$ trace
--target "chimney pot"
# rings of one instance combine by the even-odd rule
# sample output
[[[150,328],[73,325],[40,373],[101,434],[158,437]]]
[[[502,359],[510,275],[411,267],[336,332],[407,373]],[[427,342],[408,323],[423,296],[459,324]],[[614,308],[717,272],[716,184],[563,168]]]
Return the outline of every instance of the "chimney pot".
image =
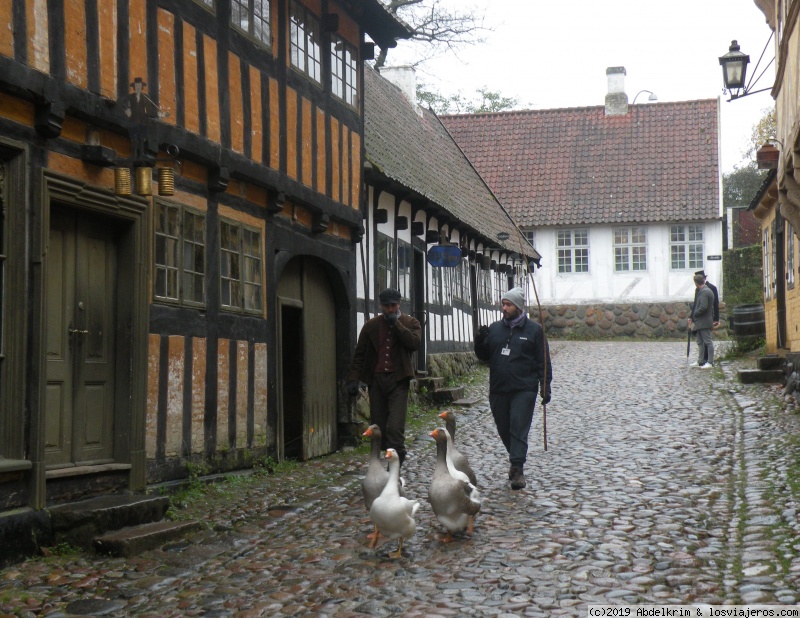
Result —
[[[628,99],[625,92],[624,81],[626,70],[623,66],[617,67],[608,67],[606,71],[608,82],[608,92],[605,98],[605,116],[624,115],[628,113]]]

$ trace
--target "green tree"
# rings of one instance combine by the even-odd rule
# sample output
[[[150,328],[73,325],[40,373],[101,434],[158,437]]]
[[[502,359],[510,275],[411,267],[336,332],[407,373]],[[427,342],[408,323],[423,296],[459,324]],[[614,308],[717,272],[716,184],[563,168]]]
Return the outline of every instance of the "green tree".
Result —
[[[735,167],[733,172],[727,174],[723,174],[723,207],[728,208],[747,207],[750,203],[760,187],[767,172],[766,170],[759,170],[754,162],[739,167]]]
[[[750,147],[745,153],[746,158],[751,159],[755,159],[756,152],[761,146],[770,141],[775,139],[777,134],[776,115],[774,107],[764,109],[762,118],[754,125],[751,134],[750,143]]]
[[[410,39],[412,43],[419,42],[420,58],[415,64],[419,64],[443,51],[455,52],[464,45],[471,45],[485,42],[482,35],[491,29],[484,25],[484,16],[472,8],[453,9],[443,0],[382,0],[389,12],[396,16],[408,25],[412,32]],[[375,60],[375,69],[385,66],[389,48],[381,48]]]
[[[483,113],[513,110],[518,106],[518,99],[514,97],[507,97],[497,92],[491,91],[485,86],[476,90],[472,97],[468,98],[461,92],[449,96],[445,96],[428,89],[427,86],[418,84],[416,90],[417,101],[421,106],[430,108],[438,115],[469,113]]]

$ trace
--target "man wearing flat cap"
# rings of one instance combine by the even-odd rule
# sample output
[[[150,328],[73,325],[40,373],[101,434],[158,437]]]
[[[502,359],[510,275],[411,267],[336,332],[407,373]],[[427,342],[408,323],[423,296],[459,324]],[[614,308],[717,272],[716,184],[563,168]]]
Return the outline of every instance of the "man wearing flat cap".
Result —
[[[713,322],[711,330],[716,329],[719,325],[719,298],[718,289],[708,281],[704,270],[699,270],[694,273],[695,278],[698,275],[703,277],[706,286],[713,294],[712,319]],[[697,302],[699,289],[696,287],[694,300],[690,312],[689,320],[690,322],[694,321],[694,315]],[[708,352],[706,347],[704,357],[699,365],[708,364]]]
[[[367,384],[369,390],[370,422],[379,426],[382,438],[381,449],[394,448],[402,465],[406,456],[404,438],[410,380],[414,377],[413,354],[420,346],[421,328],[419,321],[413,317],[401,313],[399,306],[401,295],[398,290],[387,288],[379,294],[381,313],[365,323],[359,335],[347,380],[347,391],[350,396],[357,396],[361,382]]]
[[[523,489],[526,485],[524,473],[528,447],[528,438],[533,416],[537,393],[541,393],[543,404],[550,402],[552,374],[548,345],[541,325],[526,316],[524,290],[518,286],[502,295],[502,319],[490,325],[480,327],[475,337],[475,353],[478,358],[489,363],[490,373],[489,402],[498,433],[508,453],[510,463],[509,478],[512,490]]]

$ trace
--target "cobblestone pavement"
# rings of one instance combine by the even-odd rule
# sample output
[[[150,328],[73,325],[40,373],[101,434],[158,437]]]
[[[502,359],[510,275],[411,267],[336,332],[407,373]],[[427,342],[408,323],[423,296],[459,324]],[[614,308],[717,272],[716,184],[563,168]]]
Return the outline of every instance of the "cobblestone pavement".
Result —
[[[367,456],[355,452],[304,463],[290,472],[245,484],[241,496],[207,507],[207,529],[182,542],[129,559],[82,556],[31,560],[0,572],[0,615],[230,616],[585,616],[587,604],[798,603],[800,584],[800,536],[786,471],[799,466],[798,415],[787,410],[780,386],[739,384],[734,373],[739,361],[711,370],[688,369],[683,343],[607,343],[553,342],[553,400],[548,406],[548,451],[542,450],[541,411],[537,405],[526,472],[528,488],[512,493],[507,480],[508,464],[488,411],[485,380],[475,391],[482,398],[475,406],[459,411],[457,442],[478,474],[483,501],[473,537],[445,544],[426,498],[435,458],[435,445],[425,436],[411,436],[409,457],[402,470],[410,497],[420,499],[417,534],[404,546],[405,557],[391,561],[386,555],[393,542],[369,550],[366,535],[372,530],[359,493]]]

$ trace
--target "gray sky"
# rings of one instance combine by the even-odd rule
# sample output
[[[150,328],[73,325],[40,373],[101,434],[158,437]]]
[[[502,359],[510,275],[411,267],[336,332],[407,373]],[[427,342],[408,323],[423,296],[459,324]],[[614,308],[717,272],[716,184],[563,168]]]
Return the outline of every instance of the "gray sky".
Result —
[[[481,86],[519,100],[521,106],[539,109],[603,105],[607,88],[606,67],[620,66],[626,67],[625,89],[630,102],[643,88],[655,92],[660,102],[715,98],[722,95],[722,72],[717,58],[727,52],[732,39],[737,39],[744,53],[751,57],[747,76],[757,76],[774,56],[773,40],[768,46],[758,71],[753,71],[772,32],[752,0],[573,0],[557,2],[550,0],[444,0],[456,6],[477,7],[494,31],[486,33],[486,43],[462,49],[457,57],[450,52],[426,63],[418,72],[418,80],[446,95],[462,92],[469,99]],[[768,91],[730,102],[725,94],[721,100],[722,172],[729,172],[742,161],[753,126],[774,103]],[[388,65],[404,64],[414,55],[403,42],[389,54]],[[774,77],[774,62],[753,89],[771,87]],[[636,104],[647,102],[648,93],[641,93]]]

